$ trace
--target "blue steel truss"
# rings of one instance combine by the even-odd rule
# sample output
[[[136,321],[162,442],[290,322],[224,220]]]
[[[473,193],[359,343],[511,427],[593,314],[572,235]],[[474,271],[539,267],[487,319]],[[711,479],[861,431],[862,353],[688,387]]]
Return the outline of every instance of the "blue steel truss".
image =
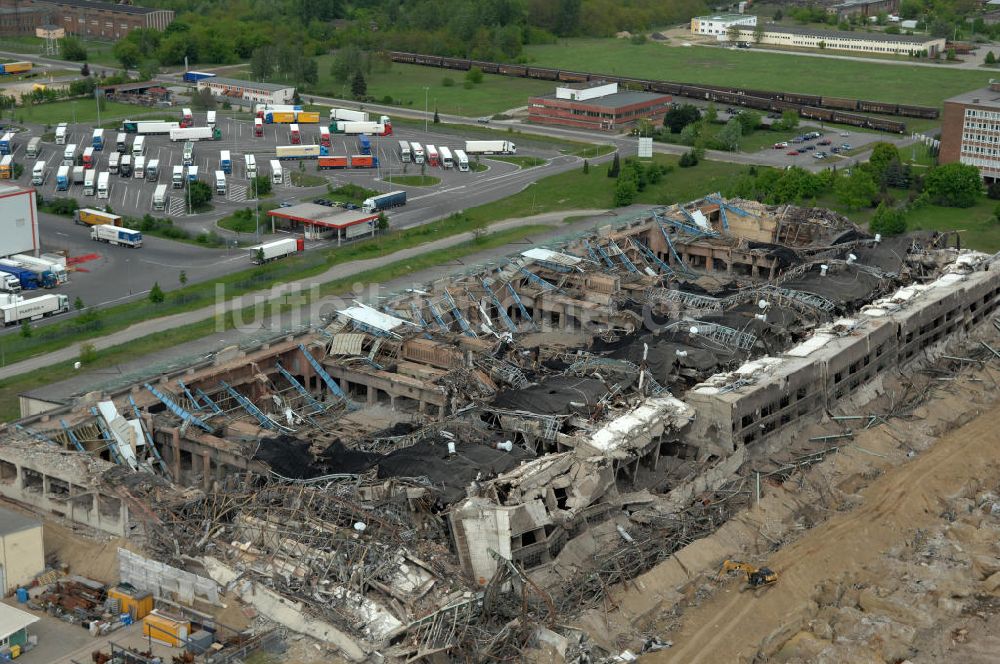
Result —
[[[216,414],[222,414],[223,412],[221,408],[202,390],[199,388],[195,388],[195,390],[202,401]]]
[[[263,428],[275,430],[279,427],[269,418],[254,404],[250,400],[240,393],[234,388],[224,381],[220,381],[220,385],[252,416],[256,419]]]
[[[276,369],[297,392],[302,395],[307,402],[313,407],[315,413],[321,412],[325,410],[324,406],[311,395],[306,388],[299,383],[292,374],[289,373],[280,363],[276,363]]]
[[[70,441],[77,450],[81,452],[86,452],[86,449],[82,445],[78,439],[64,419],[60,419],[59,422]]]
[[[500,316],[508,330],[513,333],[517,333],[518,331],[517,327],[507,313],[501,302],[491,288],[486,280],[482,278],[482,285],[494,304]]]
[[[129,401],[135,417],[138,422],[147,442],[147,446],[152,453],[164,473],[169,476],[169,470],[159,451],[155,445],[152,436],[143,424],[140,412],[132,396],[130,394]]]
[[[662,261],[650,248],[633,238],[630,238],[631,243],[650,261],[654,264],[667,276],[673,276],[675,273],[666,262]]]
[[[299,347],[304,356],[332,393],[341,399],[350,404],[351,402],[336,382],[323,367],[321,363],[314,358],[307,350],[304,345],[300,344]]]
[[[123,460],[119,452],[116,441],[108,430],[101,415],[96,407],[91,407],[91,411],[95,418],[96,423],[101,433],[103,438],[106,442],[109,453],[113,461],[119,465],[124,465]]]
[[[523,303],[519,295],[509,281],[506,285],[519,308],[522,315],[533,327],[536,327],[532,318]]]
[[[444,298],[449,306],[454,317],[466,335],[471,337],[476,338],[477,336],[468,323],[462,315],[460,310],[450,293],[445,288],[444,293]]]
[[[144,386],[172,412],[183,420],[201,428],[209,433],[214,433],[213,428],[200,419],[183,408],[166,395],[150,384],[145,382]]]
[[[609,246],[616,250],[621,261],[630,273],[640,273],[637,268],[627,256],[617,243],[613,240],[609,240]]]

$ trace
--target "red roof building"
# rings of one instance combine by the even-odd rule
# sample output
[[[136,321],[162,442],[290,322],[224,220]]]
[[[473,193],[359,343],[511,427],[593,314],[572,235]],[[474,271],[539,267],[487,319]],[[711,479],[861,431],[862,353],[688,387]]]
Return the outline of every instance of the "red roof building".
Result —
[[[592,81],[557,87],[555,94],[529,98],[529,121],[533,123],[607,131],[619,131],[633,126],[645,118],[657,123],[671,107],[672,96],[655,93],[626,91],[619,92],[617,83],[596,82]]]

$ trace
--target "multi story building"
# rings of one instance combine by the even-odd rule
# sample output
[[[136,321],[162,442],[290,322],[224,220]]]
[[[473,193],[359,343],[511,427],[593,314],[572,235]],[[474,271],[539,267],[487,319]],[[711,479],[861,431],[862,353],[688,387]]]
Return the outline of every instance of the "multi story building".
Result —
[[[945,100],[939,159],[941,164],[957,162],[976,166],[985,180],[991,182],[1000,178],[1000,83],[991,83],[988,87],[961,94]]]
[[[715,36],[721,40],[725,40],[729,29],[733,26],[743,26],[752,28],[757,25],[757,17],[752,15],[738,14],[718,14],[713,15],[694,17],[691,21],[691,30],[692,34]]]
[[[208,89],[214,96],[260,103],[285,104],[290,103],[295,93],[295,88],[284,84],[276,84],[217,77],[212,77],[197,81],[197,90]]]
[[[790,27],[767,24],[760,35],[759,44],[786,47],[848,51],[892,55],[914,55],[926,52],[927,57],[933,58],[945,50],[945,39],[919,35],[895,35],[878,32],[857,32],[822,30],[798,26]],[[757,36],[753,28],[740,28],[739,41],[756,42]]]
[[[20,7],[0,6],[0,35],[7,36],[26,34],[31,34],[38,28],[49,22],[50,11],[42,7]]]
[[[617,83],[608,83],[601,81],[593,81],[585,83],[569,84],[557,87],[555,94],[529,98],[529,121],[533,123],[585,128],[606,131],[620,130],[633,125],[643,119],[660,120],[670,107],[672,96],[653,93],[629,91],[619,92]]]
[[[140,28],[163,30],[174,20],[174,11],[91,0],[0,0],[0,9],[10,10],[16,18],[11,19],[12,24],[23,25],[22,34],[32,34],[36,27],[46,24],[53,24],[64,29],[67,34],[102,39],[119,39],[124,37],[132,30]],[[40,13],[46,18],[25,18]]]
[[[836,15],[839,21],[854,15],[859,15],[864,17],[875,16],[881,13],[889,14],[898,12],[899,6],[899,0],[846,0],[827,7],[827,13]]]

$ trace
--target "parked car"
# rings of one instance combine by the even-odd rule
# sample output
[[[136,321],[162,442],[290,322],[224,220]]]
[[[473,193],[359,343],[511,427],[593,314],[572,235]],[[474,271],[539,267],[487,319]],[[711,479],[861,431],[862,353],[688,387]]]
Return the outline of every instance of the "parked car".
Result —
[[[789,156],[797,156],[802,153],[797,150],[792,150],[786,153]]]
[[[850,135],[849,132],[844,131],[839,134],[842,137],[847,137]]]
[[[801,143],[805,141],[804,137],[799,136],[794,138],[789,142],[794,143]]]
[[[810,151],[815,149],[813,145],[805,145],[800,148],[801,151]]]
[[[833,154],[838,154],[842,151],[841,150],[840,148],[835,146],[830,149],[830,152]]]
[[[487,124],[490,122],[491,118],[488,116],[485,116],[478,118],[478,122],[482,124]]]
[[[840,147],[841,150],[850,150],[852,146],[848,143],[842,143]]]
[[[832,144],[832,141],[829,139],[824,139],[820,141],[819,140],[818,145],[827,146]]]
[[[279,207],[284,208],[292,207],[295,203],[291,201],[284,201],[280,202]]]
[[[348,210],[356,210],[360,209],[358,205],[352,203],[348,203],[344,205],[344,208]]]
[[[812,153],[812,156],[817,159],[823,159],[826,157],[826,153],[820,151]]]
[[[785,141],[783,141],[774,144],[773,149],[783,149],[788,148],[789,144]]]

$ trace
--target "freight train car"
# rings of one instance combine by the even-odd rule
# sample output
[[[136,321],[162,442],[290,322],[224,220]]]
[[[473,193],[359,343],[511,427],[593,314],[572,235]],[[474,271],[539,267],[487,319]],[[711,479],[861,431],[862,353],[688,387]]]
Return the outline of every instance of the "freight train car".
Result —
[[[899,104],[897,114],[903,116],[920,118],[935,119],[939,117],[939,109],[932,107],[908,105]]]
[[[824,96],[822,99],[822,106],[824,107],[841,110],[846,110],[850,111],[857,110],[857,106],[858,100],[845,98],[831,97]]]
[[[536,79],[554,81],[559,80],[559,69],[532,67],[527,72],[528,77]]]

